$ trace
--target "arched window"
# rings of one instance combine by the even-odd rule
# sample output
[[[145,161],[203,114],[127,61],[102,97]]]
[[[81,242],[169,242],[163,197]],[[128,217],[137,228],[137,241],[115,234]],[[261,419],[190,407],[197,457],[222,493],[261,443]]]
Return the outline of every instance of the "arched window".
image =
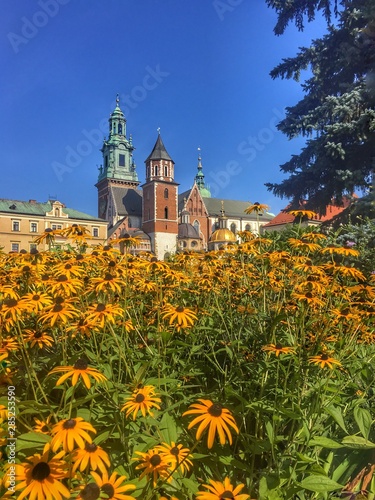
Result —
[[[169,198],[169,193],[167,188],[165,188],[164,193],[164,198],[167,199]]]
[[[193,226],[197,232],[199,236],[200,230],[200,225],[199,221],[195,220],[193,224]]]
[[[164,212],[164,218],[167,219],[168,219],[168,207],[165,207]]]
[[[164,167],[164,176],[167,177],[168,177],[168,167],[166,164]]]
[[[55,211],[55,217],[59,217],[60,216],[60,212],[59,208],[56,208]]]
[[[234,223],[232,223],[230,227],[230,230],[235,234],[236,234],[237,228],[236,229],[236,224]]]
[[[118,134],[122,134],[122,124],[119,124],[118,127]]]
[[[251,227],[250,224],[246,224],[245,229],[247,231],[251,231]]]

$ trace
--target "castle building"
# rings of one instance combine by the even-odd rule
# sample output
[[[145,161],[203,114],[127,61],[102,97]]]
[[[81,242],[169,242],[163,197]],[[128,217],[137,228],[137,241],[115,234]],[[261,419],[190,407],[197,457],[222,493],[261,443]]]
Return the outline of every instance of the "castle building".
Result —
[[[200,150],[199,149],[197,171],[191,188],[179,194],[178,189],[179,185],[175,180],[175,172],[178,179],[178,167],[168,152],[159,131],[154,147],[145,161],[145,182],[140,186],[133,156],[132,138],[126,134],[126,119],[120,107],[118,96],[115,109],[109,117],[109,136],[104,141],[102,149],[103,160],[96,185],[98,192],[98,216],[108,222],[108,235],[110,239],[117,239],[125,236],[136,237],[138,242],[134,252],[151,251],[160,259],[182,250],[209,250],[237,240],[237,232],[246,230],[259,233],[261,226],[272,220],[273,214],[263,214],[261,222],[254,214],[246,214],[245,210],[250,202],[213,198],[205,181]],[[221,241],[217,230],[227,236]]]

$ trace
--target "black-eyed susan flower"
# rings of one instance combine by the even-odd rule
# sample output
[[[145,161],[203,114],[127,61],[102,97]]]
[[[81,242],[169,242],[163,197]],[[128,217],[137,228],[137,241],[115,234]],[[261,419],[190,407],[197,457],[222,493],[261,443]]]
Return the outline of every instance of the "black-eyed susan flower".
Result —
[[[21,300],[25,306],[25,308],[32,312],[36,312],[40,311],[46,307],[50,306],[53,302],[53,299],[47,294],[43,292],[29,292],[23,296]]]
[[[77,446],[82,449],[84,449],[86,443],[92,443],[92,439],[88,432],[96,433],[96,431],[92,425],[84,420],[81,416],[75,418],[65,419],[53,426],[51,433],[53,437],[51,443],[51,448],[54,453],[62,446],[64,451],[69,452],[74,450]]]
[[[166,443],[163,443],[156,448],[165,460],[169,465],[172,471],[180,469],[182,473],[189,471],[193,464],[191,460],[192,456],[188,448],[184,448],[182,444],[177,444],[172,441],[170,445]]]
[[[292,238],[288,238],[288,242],[291,248],[303,251],[312,252],[316,252],[316,251],[321,249],[321,245],[317,243],[312,242],[307,239],[301,238],[303,239]]]
[[[111,290],[112,292],[120,294],[122,289],[123,281],[119,278],[108,272],[102,277],[94,278],[91,281],[93,285],[93,289],[97,292],[99,292]]]
[[[48,416],[46,420],[41,420],[37,418],[33,418],[36,424],[34,427],[34,431],[40,433],[48,435],[51,433],[52,428],[52,424],[50,423],[51,417],[52,416]]]
[[[96,326],[103,328],[106,322],[114,324],[116,320],[116,317],[123,316],[124,312],[121,307],[113,304],[98,303],[88,307],[88,313],[85,320],[92,323]]]
[[[54,344],[54,339],[44,331],[39,330],[35,330],[25,329],[24,332],[24,339],[25,343],[29,343],[31,348],[37,345],[39,349],[46,347],[50,347]]]
[[[93,471],[99,469],[102,474],[106,472],[108,466],[110,468],[110,462],[108,454],[99,446],[94,443],[86,443],[84,449],[79,449],[75,451],[72,458],[73,462],[73,473],[78,469],[81,471],[85,471],[89,465]]]
[[[100,497],[100,490],[99,486],[95,483],[94,482],[90,482],[85,485],[80,487],[81,489],[80,493],[77,498],[77,500],[98,500]]]
[[[66,380],[71,377],[72,379],[72,386],[75,386],[81,377],[87,389],[91,389],[91,384],[90,377],[93,377],[95,381],[99,383],[108,379],[96,369],[88,367],[88,361],[83,358],[79,358],[73,366],[65,366],[57,367],[50,371],[49,375],[56,373],[65,373],[56,381],[56,386],[60,385]]]
[[[269,206],[265,204],[261,204],[258,202],[254,202],[256,203],[251,204],[245,209],[245,213],[248,214],[256,213],[257,214],[262,214],[268,210],[269,210]]]
[[[288,213],[294,217],[302,219],[303,218],[312,219],[316,217],[317,217],[317,213],[311,210],[298,209],[296,210],[291,210],[286,213]]]
[[[60,453],[50,460],[48,458],[48,451],[42,455],[38,454],[27,458],[25,463],[16,465],[16,479],[21,482],[16,486],[16,490],[22,490],[17,498],[21,500],[24,498],[29,498],[33,500],[61,500],[64,498],[70,498],[70,493],[67,487],[60,481],[67,476],[67,464],[60,460],[64,452]]]
[[[332,357],[331,357],[326,353],[322,353],[322,354],[310,357],[308,361],[311,365],[312,364],[320,365],[320,368],[325,368],[326,366],[331,369],[333,369],[333,365],[342,366],[340,362],[336,359]]]
[[[272,344],[267,345],[262,348],[264,351],[268,351],[270,353],[274,353],[277,358],[280,354],[288,354],[295,353],[295,349],[291,347],[286,346],[282,346],[282,345],[278,343],[276,344],[270,343]]]
[[[223,482],[211,480],[208,482],[211,483],[202,485],[209,490],[209,492],[199,491],[196,495],[196,500],[221,500],[225,499],[240,500],[246,500],[250,498],[248,494],[240,494],[241,490],[246,486],[242,483],[236,486],[232,485],[230,480],[227,476]]]
[[[44,313],[40,315],[40,321],[43,323],[49,323],[51,327],[58,323],[65,324],[70,320],[78,316],[79,316],[79,312],[71,303],[67,301],[62,297],[59,296],[54,299],[54,304],[46,308]]]
[[[120,411],[126,411],[127,418],[131,414],[133,414],[133,420],[135,420],[138,413],[140,410],[144,418],[148,412],[152,416],[151,408],[156,407],[154,408],[160,409],[159,403],[161,402],[161,399],[155,395],[155,387],[150,385],[142,387],[135,390],[131,396],[127,398],[127,402],[123,406]]]
[[[83,280],[76,278],[70,276],[70,277],[65,274],[59,274],[56,278],[52,284],[51,282],[50,289],[53,295],[60,293],[64,293],[66,296],[70,296],[74,295],[81,290],[83,286]]]
[[[123,484],[127,480],[126,476],[122,476],[115,472],[113,472],[110,477],[107,472],[103,472],[101,476],[95,472],[90,472],[97,485],[100,489],[100,492],[106,495],[106,498],[113,500],[135,500],[133,496],[126,494],[128,492],[136,489],[136,486],[132,484]]]
[[[197,315],[193,311],[192,309],[181,306],[176,307],[168,304],[164,308],[162,314],[163,319],[169,319],[169,325],[175,324],[178,330],[182,328],[187,328],[193,325],[195,320],[197,319]]]
[[[347,247],[343,247],[332,244],[331,244],[321,250],[322,255],[323,254],[333,254],[347,256],[352,256],[357,257],[360,253],[359,251],[353,248]]]
[[[146,476],[150,477],[153,481],[153,485],[155,486],[157,482],[159,477],[166,479],[171,480],[168,464],[163,457],[158,451],[157,449],[152,449],[145,453],[141,452],[134,452],[141,457],[133,459],[141,462],[135,468],[138,470],[144,469],[140,475],[140,479]]]
[[[240,433],[233,416],[229,410],[225,408],[219,403],[214,403],[210,400],[198,399],[201,404],[194,404],[189,407],[190,409],[183,413],[183,416],[193,414],[198,414],[200,415],[192,420],[187,429],[190,429],[196,425],[199,424],[196,434],[196,439],[199,440],[205,430],[208,426],[208,434],[207,445],[209,449],[212,448],[216,432],[218,433],[220,444],[225,444],[227,438],[230,444],[232,444],[232,435],[229,426],[233,428],[238,433]]]

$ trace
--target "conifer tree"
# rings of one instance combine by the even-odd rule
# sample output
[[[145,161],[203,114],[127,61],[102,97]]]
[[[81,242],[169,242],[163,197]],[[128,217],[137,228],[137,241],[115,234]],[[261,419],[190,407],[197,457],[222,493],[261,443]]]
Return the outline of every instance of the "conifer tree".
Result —
[[[334,200],[339,203],[344,195],[350,195],[357,189],[365,191],[371,188],[375,166],[375,0],[343,0],[334,2],[330,0],[266,0],[268,5],[276,10],[278,18],[274,31],[276,35],[282,35],[290,22],[294,22],[299,30],[303,30],[305,22],[313,21],[317,13],[321,10],[327,22],[327,32],[323,37],[313,40],[310,47],[301,47],[295,57],[287,58],[271,71],[271,78],[295,79],[299,81],[302,70],[310,69],[310,76],[301,85],[305,96],[294,106],[286,108],[286,116],[277,126],[290,139],[299,136],[306,137],[305,147],[279,168],[290,176],[279,183],[265,184],[276,196],[290,198],[294,206],[307,199],[307,207],[324,213],[325,207]]]

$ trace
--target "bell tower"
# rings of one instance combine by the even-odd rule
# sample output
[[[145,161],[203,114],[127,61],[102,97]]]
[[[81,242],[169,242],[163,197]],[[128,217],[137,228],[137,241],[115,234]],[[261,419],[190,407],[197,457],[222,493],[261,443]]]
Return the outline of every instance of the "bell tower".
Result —
[[[174,182],[174,162],[168,153],[163,143],[159,130],[158,136],[152,152],[145,161],[146,169],[146,181],[143,187],[143,223],[142,227],[143,231],[149,235],[151,239],[151,246],[158,259],[164,259],[166,254],[176,252],[177,248],[178,224],[178,184]]]
[[[116,106],[109,118],[109,138],[104,140],[101,150],[103,157],[103,163],[99,168],[99,174],[96,186],[98,190],[98,216],[110,222],[112,218],[111,213],[111,187],[122,187],[125,189],[132,188],[136,189],[139,184],[136,168],[133,157],[134,148],[131,137],[126,138],[126,119],[120,107],[120,101],[117,93]]]

